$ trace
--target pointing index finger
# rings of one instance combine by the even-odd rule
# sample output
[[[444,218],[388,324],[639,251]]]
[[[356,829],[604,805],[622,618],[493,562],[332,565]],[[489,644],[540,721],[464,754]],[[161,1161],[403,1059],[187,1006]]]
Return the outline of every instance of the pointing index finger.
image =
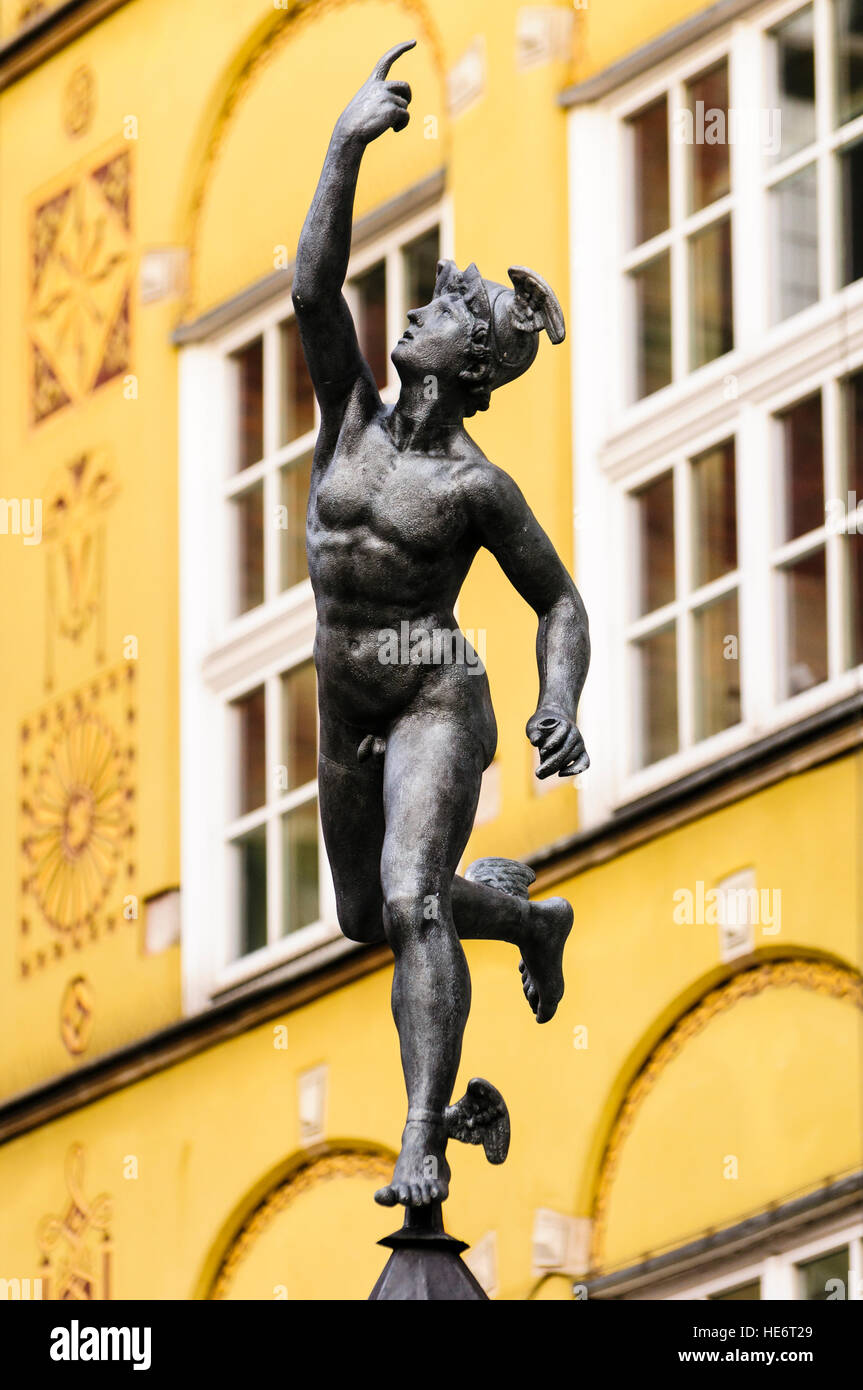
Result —
[[[379,59],[372,74],[373,78],[380,80],[385,79],[391,67],[398,57],[416,46],[416,40],[409,40],[396,45],[392,48]]]

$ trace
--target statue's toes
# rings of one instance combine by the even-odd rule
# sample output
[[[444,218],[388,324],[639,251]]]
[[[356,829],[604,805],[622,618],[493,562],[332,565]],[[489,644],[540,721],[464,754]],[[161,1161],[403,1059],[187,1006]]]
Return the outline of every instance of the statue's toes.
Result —
[[[391,1207],[397,1204],[398,1199],[394,1189],[390,1184],[376,1191],[373,1197],[377,1203],[384,1206]]]

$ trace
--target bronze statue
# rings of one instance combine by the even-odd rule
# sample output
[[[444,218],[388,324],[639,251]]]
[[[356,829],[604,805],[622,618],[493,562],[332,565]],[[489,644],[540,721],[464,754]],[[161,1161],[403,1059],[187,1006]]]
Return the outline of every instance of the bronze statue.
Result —
[[[401,1149],[391,1183],[375,1195],[383,1205],[429,1206],[448,1196],[447,1139],[482,1142],[491,1161],[503,1161],[510,1131],[506,1107],[495,1088],[477,1078],[459,1103],[450,1105],[470,1002],[470,980],[460,940],[493,938],[519,948],[524,993],[540,1024],[552,1018],[563,993],[562,954],[574,915],[566,900],[528,901],[529,867],[504,860],[482,860],[461,877],[455,872],[473,826],[483,772],[494,756],[497,733],[485,671],[469,643],[460,641],[453,608],[476,553],[484,545],[538,616],[537,659],[541,692],[526,733],[541,755],[537,777],[576,775],[589,765],[575,716],[589,661],[588,620],[578,591],[513,479],[487,459],[465,430],[464,419],[487,407],[493,390],[523,374],[536,356],[541,329],[557,344],[565,332],[560,304],[541,277],[521,267],[510,268],[511,289],[440,261],[432,302],[407,314],[408,326],[391,354],[402,384],[396,406],[385,407],[361,350],[342,288],[348,266],[355,187],[365,146],[388,130],[402,131],[409,121],[410,86],[387,76],[394,61],[414,44],[408,41],[388,51],[337,121],[298,249],[292,300],[321,413],[307,517],[307,558],[317,606],[316,662],[320,712],[319,802],[342,932],[354,942],[387,941],[394,955],[393,1006],[409,1103]],[[407,622],[412,638],[408,661],[385,656],[381,640]]]

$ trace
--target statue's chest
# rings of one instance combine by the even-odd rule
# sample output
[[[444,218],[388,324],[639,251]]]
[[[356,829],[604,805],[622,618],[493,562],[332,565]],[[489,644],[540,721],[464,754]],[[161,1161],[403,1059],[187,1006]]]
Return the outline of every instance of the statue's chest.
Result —
[[[442,544],[457,524],[452,490],[447,488],[447,469],[445,461],[400,453],[382,431],[375,431],[374,437],[349,450],[338,450],[318,483],[313,512],[319,524],[328,531],[366,528],[381,540],[391,540],[410,549],[422,549]]]

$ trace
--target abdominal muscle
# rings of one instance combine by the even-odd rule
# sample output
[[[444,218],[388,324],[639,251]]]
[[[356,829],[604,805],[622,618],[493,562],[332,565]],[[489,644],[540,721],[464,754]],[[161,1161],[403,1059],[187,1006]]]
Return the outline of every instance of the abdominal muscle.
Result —
[[[358,740],[370,733],[385,736],[393,722],[404,715],[428,713],[470,729],[478,737],[491,761],[496,743],[496,729],[487,678],[472,648],[460,634],[453,613],[426,614],[408,619],[382,613],[382,625],[369,628],[367,610],[363,623],[325,622],[319,618],[315,644],[315,657],[323,724],[328,713],[357,732]]]

